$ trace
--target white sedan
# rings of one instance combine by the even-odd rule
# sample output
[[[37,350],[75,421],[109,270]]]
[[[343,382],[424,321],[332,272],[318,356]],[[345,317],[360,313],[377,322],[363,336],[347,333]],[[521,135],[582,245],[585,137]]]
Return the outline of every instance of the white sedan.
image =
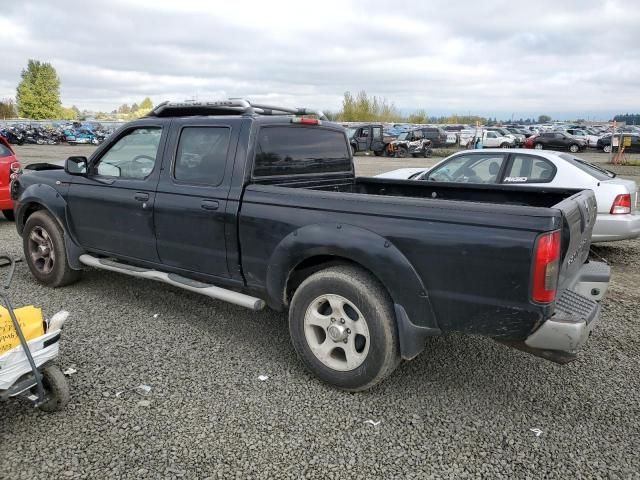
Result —
[[[425,181],[537,186],[579,189],[590,189],[595,192],[598,208],[598,213],[592,236],[592,243],[630,239],[640,236],[640,213],[637,206],[638,200],[638,188],[634,181],[617,178],[616,174],[582,159],[570,153],[521,149],[484,149],[462,151],[446,158],[431,168],[404,168],[380,174],[376,177]]]

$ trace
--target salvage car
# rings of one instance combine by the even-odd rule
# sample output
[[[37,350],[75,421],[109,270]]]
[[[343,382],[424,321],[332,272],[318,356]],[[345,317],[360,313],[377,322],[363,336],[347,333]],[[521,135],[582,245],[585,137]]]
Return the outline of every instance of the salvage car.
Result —
[[[21,167],[10,144],[6,138],[0,135],[0,210],[6,219],[11,221],[14,219],[13,202],[10,193],[10,186],[11,176],[20,172]]]
[[[576,153],[585,150],[587,146],[587,141],[581,138],[575,137],[569,134],[562,132],[542,132],[536,139],[534,143],[534,148],[540,150],[544,149],[559,150],[567,150],[573,153]]]
[[[610,275],[608,265],[587,261],[597,204],[592,190],[442,183],[356,177],[347,135],[341,126],[325,121],[319,112],[234,101],[159,104],[150,114],[119,129],[89,157],[68,157],[63,169],[55,165],[24,173],[12,181],[17,230],[22,237],[25,259],[34,278],[45,286],[60,287],[78,281],[84,268],[90,267],[163,283],[255,310],[268,307],[288,312],[290,339],[303,364],[321,380],[353,392],[370,388],[393,372],[402,359],[410,360],[424,350],[427,337],[456,331],[483,335],[562,364],[573,359],[601,317],[599,300],[605,295]]]
[[[597,203],[597,218],[593,228],[592,243],[637,238],[640,234],[640,212],[638,212],[638,188],[636,182],[619,178],[612,172],[568,153],[561,153],[549,151],[538,152],[516,149],[508,153],[501,150],[467,151],[457,153],[443,160],[431,168],[407,168],[395,170],[376,176],[380,178],[407,179],[440,182],[487,184],[507,184],[527,187],[532,185],[565,188],[591,189],[595,192]]]
[[[626,133],[624,134],[615,134],[617,144],[621,145],[625,145],[625,151],[631,153],[636,153],[640,152],[640,135],[631,133]],[[596,147],[600,150],[602,150],[606,153],[611,153],[611,134],[608,134],[598,139]],[[617,151],[619,147],[615,146],[615,151]],[[628,144],[627,146],[625,143],[625,139]]]
[[[405,158],[410,156],[416,157],[421,156],[425,158],[429,157],[432,153],[432,142],[424,136],[422,129],[419,128],[400,133],[396,139],[391,141],[387,146],[387,154],[390,156],[394,156],[400,158]]]
[[[347,128],[347,134],[353,154],[360,152],[373,152],[376,156],[380,156],[384,155],[388,144],[393,138],[384,135],[384,129],[382,124],[364,124],[366,125],[352,126]]]

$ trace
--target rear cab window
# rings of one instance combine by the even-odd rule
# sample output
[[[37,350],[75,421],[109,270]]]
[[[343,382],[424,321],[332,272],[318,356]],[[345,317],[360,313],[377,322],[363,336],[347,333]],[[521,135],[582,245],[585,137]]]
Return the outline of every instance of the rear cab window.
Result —
[[[343,131],[330,129],[317,126],[283,125],[265,125],[260,128],[258,134],[253,177],[268,177],[352,172],[352,167],[350,151]]]

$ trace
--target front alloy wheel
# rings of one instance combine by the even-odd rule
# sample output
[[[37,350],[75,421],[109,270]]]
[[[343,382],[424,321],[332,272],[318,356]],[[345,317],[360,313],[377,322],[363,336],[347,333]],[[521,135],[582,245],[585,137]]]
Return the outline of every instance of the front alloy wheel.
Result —
[[[50,274],[53,269],[55,261],[55,251],[53,247],[52,239],[46,229],[42,226],[36,226],[30,231],[27,243],[28,247],[28,253],[31,259],[31,263],[38,272],[45,275]]]

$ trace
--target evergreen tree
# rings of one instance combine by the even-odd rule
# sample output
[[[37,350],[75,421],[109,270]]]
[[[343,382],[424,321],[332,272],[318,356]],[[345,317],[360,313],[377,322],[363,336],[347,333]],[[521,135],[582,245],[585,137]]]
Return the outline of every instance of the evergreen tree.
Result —
[[[21,72],[22,79],[17,88],[17,98],[18,114],[22,117],[33,119],[54,119],[59,117],[61,113],[60,90],[60,81],[54,68],[51,64],[34,60],[29,60],[27,68]]]

